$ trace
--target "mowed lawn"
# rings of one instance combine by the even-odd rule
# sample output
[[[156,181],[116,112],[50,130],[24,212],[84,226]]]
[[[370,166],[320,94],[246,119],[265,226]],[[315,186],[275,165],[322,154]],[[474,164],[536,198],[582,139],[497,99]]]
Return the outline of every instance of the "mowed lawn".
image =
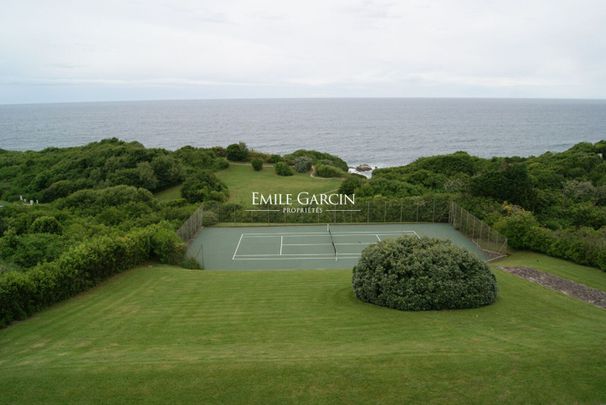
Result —
[[[97,288],[0,331],[0,402],[5,403],[263,403],[506,403],[606,403],[606,311],[572,299],[497,270],[500,297],[495,305],[473,310],[409,313],[363,304],[355,299],[350,288],[351,270],[246,272],[207,272],[156,265],[137,268],[113,278]]]
[[[332,191],[336,192],[343,179],[331,178],[319,178],[311,177],[308,172],[304,174],[296,173],[292,176],[277,176],[272,165],[265,165],[263,169],[258,172],[254,171],[250,164],[238,164],[230,163],[230,168],[215,173],[228,186],[230,193],[230,201],[238,203],[247,206],[251,205],[251,196],[253,191],[259,192],[265,194],[281,194],[291,193],[295,195],[301,191],[305,191],[311,194],[316,193],[324,193]]]

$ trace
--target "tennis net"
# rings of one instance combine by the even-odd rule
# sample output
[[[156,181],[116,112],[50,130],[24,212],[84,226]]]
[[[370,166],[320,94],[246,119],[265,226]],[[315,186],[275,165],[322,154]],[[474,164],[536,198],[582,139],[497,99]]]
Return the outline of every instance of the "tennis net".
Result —
[[[335,257],[337,256],[337,252],[336,247],[334,240],[334,238],[332,234],[330,224],[327,224],[327,228],[331,241],[331,242],[334,252]]]

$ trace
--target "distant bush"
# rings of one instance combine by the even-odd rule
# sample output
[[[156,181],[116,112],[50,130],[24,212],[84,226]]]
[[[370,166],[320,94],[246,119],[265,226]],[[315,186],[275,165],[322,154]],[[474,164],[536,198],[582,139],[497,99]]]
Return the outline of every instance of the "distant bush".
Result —
[[[343,181],[338,189],[339,193],[346,194],[354,194],[356,189],[362,186],[366,180],[360,176],[356,175],[350,175]]]
[[[257,171],[261,171],[263,168],[263,160],[258,158],[255,158],[251,160],[251,164],[254,170]]]
[[[229,145],[226,149],[226,156],[228,160],[233,161],[246,161],[248,158],[249,152],[248,148],[245,143],[241,142],[240,143],[234,144]]]
[[[281,156],[276,154],[271,154],[269,158],[268,163],[270,163],[274,164],[282,160],[282,158]]]
[[[317,151],[313,150],[298,150],[290,154],[284,156],[284,159],[291,163],[298,157],[307,157],[311,159],[315,165],[323,163],[324,164],[328,164],[336,167],[340,169],[345,172],[348,170],[348,166],[346,162],[337,156],[327,153]]]
[[[93,190],[89,189],[84,190],[80,190],[63,199],[59,200],[57,204],[59,208],[71,208],[83,212],[95,212],[103,208],[114,206],[119,206],[132,203],[148,203],[153,204],[155,200],[152,193],[147,190],[142,188],[137,188],[130,186],[121,185],[106,188]]]
[[[340,169],[336,167],[324,164],[320,164],[315,167],[315,174],[320,177],[330,178],[333,177],[341,177],[345,175],[345,173]]]
[[[213,167],[217,170],[224,170],[228,168],[229,168],[229,162],[224,158],[217,158],[214,162],[214,163]]]
[[[296,171],[300,173],[305,173],[310,171],[312,167],[313,161],[311,158],[304,156],[299,156],[301,157],[297,157],[293,160],[293,164]]]
[[[293,171],[289,165],[283,162],[279,162],[274,165],[275,173],[281,176],[290,176],[294,174]]]
[[[494,303],[496,296],[496,279],[485,263],[467,251],[454,245],[450,242],[426,238],[418,239],[410,237],[402,237],[396,240],[386,240],[370,246],[364,250],[358,264],[354,267],[352,285],[356,297],[365,302],[396,309],[411,311],[474,308]]]
[[[61,198],[65,197],[76,191],[92,187],[92,182],[87,181],[83,179],[77,180],[60,180],[52,184],[41,192],[41,202],[49,202]]]
[[[34,221],[30,227],[30,231],[33,233],[40,233],[61,234],[63,229],[61,224],[55,217],[49,216],[41,216]]]
[[[220,181],[212,172],[203,171],[191,175],[183,184],[181,190],[181,196],[191,203],[202,202],[212,200],[219,201],[223,201],[227,200],[228,194],[227,186]]]

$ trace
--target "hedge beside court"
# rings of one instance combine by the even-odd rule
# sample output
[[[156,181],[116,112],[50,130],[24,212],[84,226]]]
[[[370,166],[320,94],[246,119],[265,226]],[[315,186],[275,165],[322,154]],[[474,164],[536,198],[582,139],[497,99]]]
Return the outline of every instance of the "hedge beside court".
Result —
[[[21,320],[42,309],[91,288],[110,276],[140,264],[151,259],[166,263],[174,263],[180,259],[184,252],[184,246],[173,230],[162,224],[156,224],[143,228],[139,228],[120,236],[111,237],[103,236],[83,242],[62,254],[57,260],[39,265],[26,272],[11,271],[0,274],[0,327],[4,327],[16,320]]]
[[[411,311],[474,308],[490,304],[496,300],[496,279],[484,262],[469,252],[454,245],[449,241],[427,238],[415,238],[406,236],[393,240],[386,240],[370,246],[365,249],[358,264],[354,267],[352,285],[356,297],[365,302],[396,309]]]

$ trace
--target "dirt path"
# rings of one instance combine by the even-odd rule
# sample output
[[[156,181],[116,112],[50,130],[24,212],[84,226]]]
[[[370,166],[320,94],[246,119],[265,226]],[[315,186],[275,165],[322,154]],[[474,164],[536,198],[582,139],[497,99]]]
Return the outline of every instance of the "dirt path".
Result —
[[[602,308],[606,308],[606,292],[577,283],[573,281],[561,278],[545,272],[525,267],[510,267],[500,266],[497,268],[543,286],[576,298],[588,303],[595,305]]]

